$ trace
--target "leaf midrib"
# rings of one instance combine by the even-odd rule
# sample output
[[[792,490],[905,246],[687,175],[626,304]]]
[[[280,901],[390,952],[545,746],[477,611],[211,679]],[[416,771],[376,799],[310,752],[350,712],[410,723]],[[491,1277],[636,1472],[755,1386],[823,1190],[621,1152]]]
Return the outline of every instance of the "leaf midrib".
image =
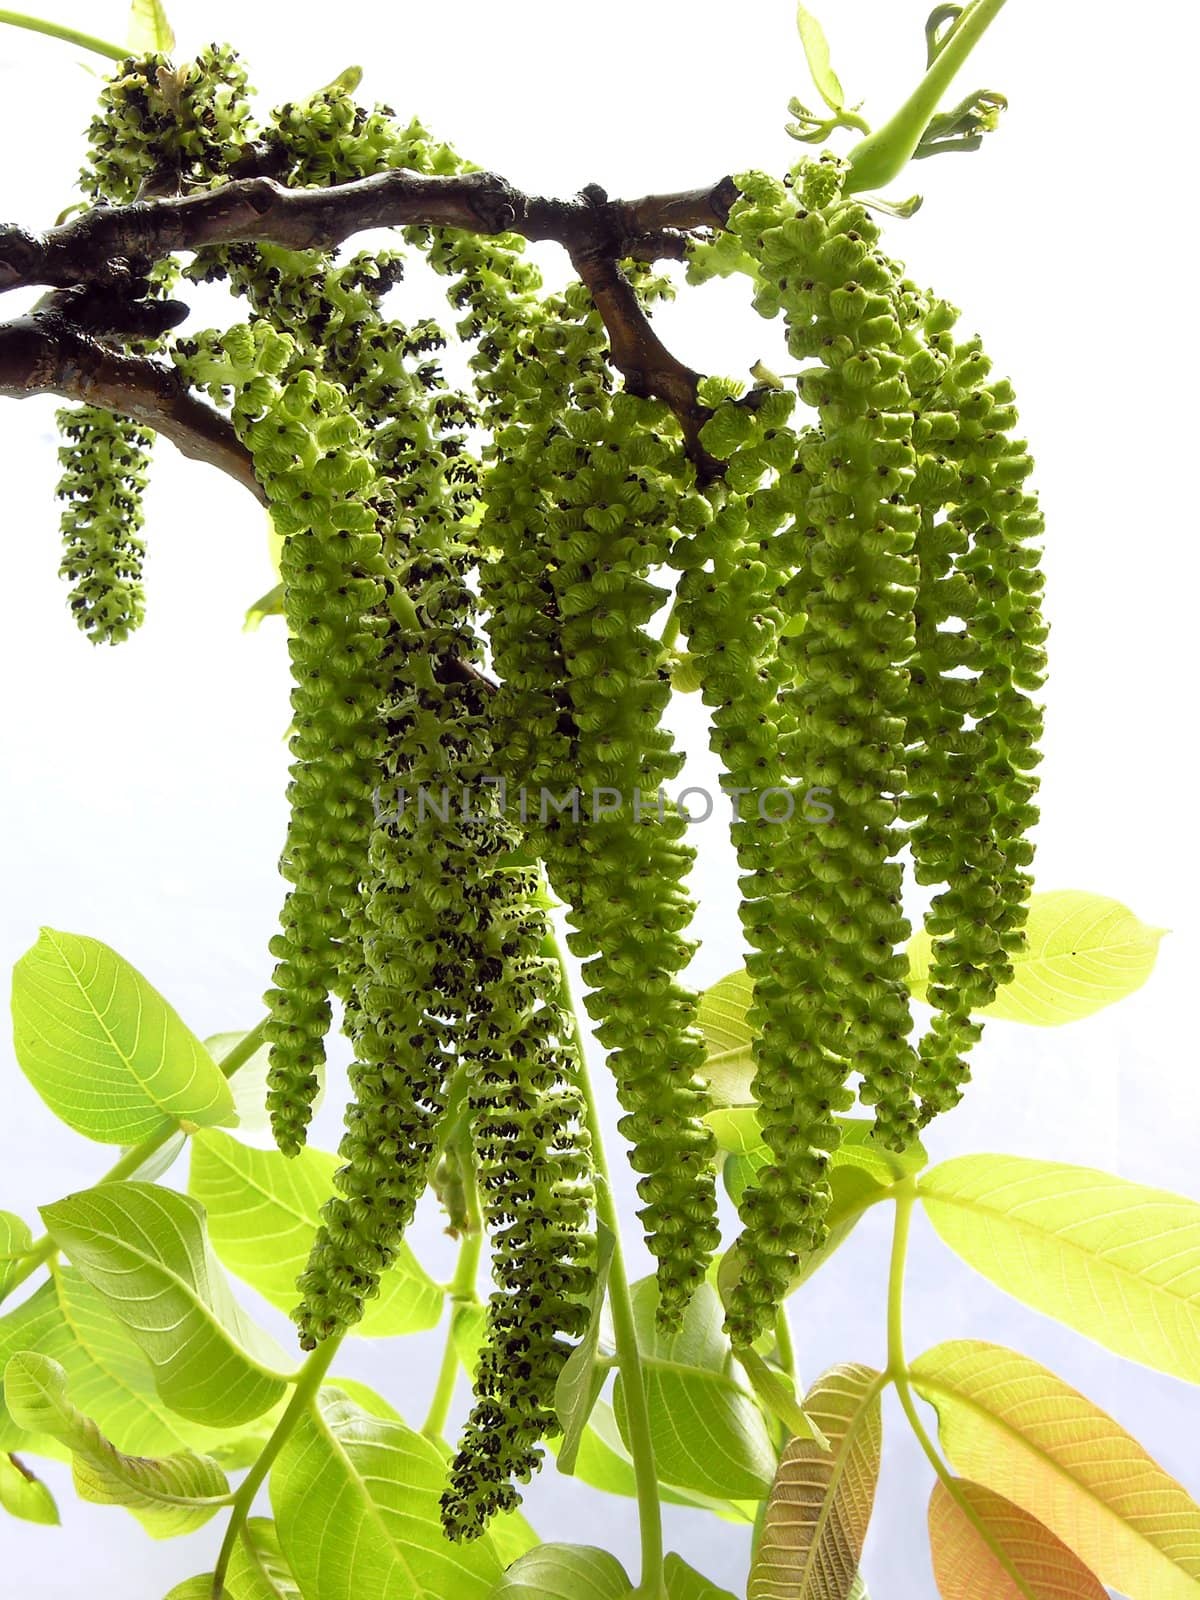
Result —
[[[805,1562],[802,1573],[803,1584],[807,1585],[825,1528],[832,1513],[837,1488],[848,1465],[857,1433],[872,1405],[876,1404],[883,1389],[889,1381],[885,1373],[876,1373],[853,1415],[843,1438],[843,1449],[836,1454],[827,1492],[823,1499],[808,1557]],[[880,1463],[876,1459],[875,1467],[877,1479]]]
[[[53,948],[114,1052],[153,1105],[166,1115],[170,1115],[164,1103],[149,1087],[149,1080],[144,1079],[135,1068],[133,1057],[127,1056],[93,1002],[79,975],[64,949],[59,943],[54,930],[45,929],[46,940]],[[139,1039],[143,1014],[142,999],[140,992],[137,996],[138,1009]],[[163,1063],[160,1059],[159,1071]]]

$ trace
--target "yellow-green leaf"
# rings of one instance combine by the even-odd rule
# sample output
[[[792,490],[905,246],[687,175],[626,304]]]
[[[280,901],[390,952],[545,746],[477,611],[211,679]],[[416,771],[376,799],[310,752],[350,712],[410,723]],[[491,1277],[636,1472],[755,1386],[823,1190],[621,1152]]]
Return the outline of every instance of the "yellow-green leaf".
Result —
[[[804,1409],[828,1442],[828,1450],[808,1439],[792,1438],[780,1459],[749,1581],[748,1600],[831,1600],[851,1593],[873,1507],[882,1449],[881,1374],[863,1365],[846,1365],[833,1368],[816,1381],[804,1401]]]
[[[270,1120],[266,1102],[270,1051],[270,1043],[264,1041],[229,1081],[236,1112],[239,1137],[260,1133],[268,1135],[270,1147],[274,1147],[273,1137],[269,1136]],[[212,1035],[204,1040],[205,1047],[219,1066],[246,1036],[246,1031],[230,1031]],[[323,1092],[319,1092],[316,1104],[323,1098]]]
[[[283,1447],[269,1484],[280,1545],[306,1600],[446,1600],[486,1600],[503,1571],[489,1534],[469,1543],[451,1544],[442,1532],[438,1504],[445,1482],[445,1462],[435,1444],[399,1424],[369,1415],[344,1398],[326,1392],[319,1405],[305,1414]]]
[[[942,1600],[1108,1600],[1104,1587],[1067,1545],[1027,1511],[989,1489],[966,1479],[957,1479],[954,1494],[940,1481],[936,1482],[929,1503],[928,1522],[934,1574]]]
[[[826,104],[835,112],[843,109],[845,101],[844,91],[837,75],[831,65],[829,47],[823,30],[817,18],[802,4],[797,4],[796,11],[797,27],[814,83]]]
[[[202,1209],[190,1198],[155,1185],[115,1181],[70,1196],[41,1210],[50,1235],[128,1330],[151,1364],[160,1397],[171,1409],[193,1421],[232,1428],[265,1412],[281,1398],[286,1388],[283,1354],[239,1307],[207,1243]]]
[[[28,1250],[32,1243],[32,1234],[27,1224],[19,1217],[7,1211],[0,1211],[0,1301],[6,1295],[10,1275],[17,1268],[22,1254]]]
[[[912,1365],[912,1377],[919,1394],[937,1409],[942,1446],[958,1472],[1004,1496],[1036,1517],[1069,1546],[1102,1582],[1137,1600],[1200,1600],[1200,1506],[1116,1421],[1037,1362],[1003,1347],[974,1341],[952,1341],[929,1350]]]
[[[223,1264],[281,1310],[290,1311],[297,1302],[296,1278],[307,1262],[322,1206],[333,1193],[333,1175],[339,1163],[334,1155],[306,1145],[295,1157],[253,1148],[224,1133],[205,1129],[194,1137],[188,1191],[206,1210],[210,1241]],[[379,1297],[371,1300],[355,1334],[370,1337],[388,1337],[427,1330],[439,1322],[445,1294],[419,1264],[408,1245],[403,1243],[394,1263],[381,1281]]]
[[[248,1518],[233,1552],[226,1578],[226,1589],[230,1600],[302,1600],[301,1592],[282,1553],[275,1524],[271,1519],[262,1517]]]
[[[183,1120],[202,1127],[236,1121],[230,1087],[206,1049],[167,1002],[140,973],[108,946],[90,938],[43,928],[36,944],[17,962],[13,972],[12,1005],[15,1056],[32,1085],[52,1111],[73,1130],[102,1143],[133,1145],[163,1131],[165,1122]]]
[[[573,1472],[586,1424],[606,1379],[607,1370],[598,1362],[602,1319],[609,1270],[615,1241],[612,1232],[602,1221],[597,1224],[597,1245],[594,1283],[590,1301],[588,1326],[583,1336],[563,1366],[555,1386],[555,1412],[563,1433],[558,1452],[558,1471],[568,1475]]]
[[[175,34],[160,0],[132,0],[127,40],[131,55],[141,58],[154,54],[169,55],[175,48]]]
[[[1193,1383],[1200,1383],[1200,1203],[1167,1192],[1139,1185],[1096,1170],[1027,1158],[985,1155],[956,1158],[936,1166],[920,1179],[919,1193],[931,1222],[944,1241],[978,1272],[1015,1297],[1124,1356]]]
[[[708,1282],[701,1285],[688,1303],[677,1331],[666,1335],[656,1326],[657,1288],[653,1277],[634,1283],[632,1291],[652,1439],[659,1473],[666,1482],[716,1498],[736,1500],[761,1498],[768,1492],[777,1461],[760,1410],[734,1375],[731,1346],[722,1329],[724,1314],[718,1294]],[[614,1389],[614,1409],[624,1442],[629,1445],[623,1380],[619,1374]]]
[[[633,1592],[630,1579],[614,1556],[596,1547],[549,1543],[532,1550],[515,1563],[492,1591],[489,1600],[626,1600]]]
[[[154,1538],[164,1538],[193,1532],[227,1503],[229,1488],[225,1475],[212,1459],[188,1451],[157,1459],[121,1453],[69,1398],[66,1372],[56,1361],[33,1352],[19,1352],[9,1359],[4,1372],[4,1390],[9,1411],[20,1426],[33,1433],[48,1434],[71,1450],[74,1484],[79,1497],[91,1503],[123,1506],[132,1512]]]
[[[60,1519],[55,1499],[47,1486],[14,1454],[0,1452],[0,1507],[18,1519],[44,1525],[59,1525]]]
[[[1118,901],[1081,891],[1057,891],[1032,895],[1026,931],[1026,948],[1013,957],[1014,975],[983,1014],[987,1017],[1052,1027],[1085,1018],[1135,991],[1147,980],[1154,966],[1160,940],[1166,930],[1149,927]],[[922,930],[909,942],[910,986],[917,998],[925,998],[929,972],[930,938]]]
[[[701,994],[697,1014],[697,1024],[704,1038],[706,1050],[704,1071],[713,1105],[717,1107],[754,1104],[750,1084],[754,1071],[751,1046],[753,1034],[745,1019],[753,991],[752,980],[743,968],[720,980]]]
[[[736,1600],[728,1590],[721,1589],[699,1573],[675,1553],[669,1553],[664,1563],[664,1575],[668,1600]]]

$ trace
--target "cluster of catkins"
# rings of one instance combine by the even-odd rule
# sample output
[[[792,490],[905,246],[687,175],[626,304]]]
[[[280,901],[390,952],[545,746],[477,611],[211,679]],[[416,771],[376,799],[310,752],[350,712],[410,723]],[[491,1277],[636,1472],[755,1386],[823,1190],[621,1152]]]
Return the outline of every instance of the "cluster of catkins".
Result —
[[[829,1161],[854,1096],[874,1107],[878,1140],[897,1150],[959,1096],[978,1022],[1022,939],[1043,654],[1034,535],[1041,529],[1007,382],[993,380],[978,342],[956,340],[953,308],[920,292],[884,253],[864,207],[843,197],[838,163],[805,163],[786,181],[745,174],[725,232],[692,248],[689,278],[747,272],[761,313],[782,318],[800,377],[783,388],[705,381],[703,446],[721,472],[699,484],[670,411],[619,390],[599,317],[582,285],[547,293],[518,238],[410,226],[402,237],[446,283],[474,393],[450,388],[436,357],[449,338],[433,320],[397,321],[385,302],[406,271],[402,250],[352,255],[260,245],[206,247],[180,271],[194,281],[225,281],[247,310],[240,325],[161,339],[181,376],[231,416],[277,528],[293,687],[285,898],[271,989],[269,1107],[281,1149],[303,1145],[337,1000],[354,1054],[341,1165],[304,1273],[295,1318],[307,1349],[354,1326],[388,1266],[452,1136],[482,1199],[495,1277],[472,1409],[442,1502],[450,1535],[474,1537],[538,1465],[563,1361],[586,1324],[592,1284],[592,1168],[578,1059],[542,877],[564,904],[595,1030],[616,1080],[665,1327],[675,1325],[719,1242],[697,997],[681,979],[693,951],[685,821],[663,796],[683,761],[663,720],[677,657],[651,623],[672,600],[730,793],[753,995],[755,1090],[771,1161],[746,1190],[727,1328],[744,1345],[767,1329],[801,1258],[823,1240]],[[290,185],[328,185],[399,167],[447,175],[467,168],[419,124],[356,106],[344,78],[256,126],[237,58],[214,46],[187,68],[129,62],[108,86],[93,129],[84,191],[114,204],[266,170]],[[89,410],[69,425],[71,602],[97,637],[121,637],[140,617],[138,506],[145,438],[121,419]],[[932,897],[931,1027],[915,1038],[907,976],[902,850]],[[644,268],[625,264],[645,306],[664,289]],[[178,270],[171,262],[136,264],[162,286]]]
[[[842,195],[839,165],[825,160],[800,167],[788,183],[746,174],[722,241],[694,252],[692,278],[738,269],[753,277],[757,310],[784,319],[789,354],[804,362],[795,387],[810,420],[795,426],[792,394],[752,393],[744,404],[723,400],[701,437],[729,465],[705,526],[679,543],[681,625],[712,717],[713,743],[732,782],[756,790],[766,781],[796,788],[796,803],[783,823],[735,823],[753,987],[755,1093],[771,1161],[741,1197],[740,1273],[728,1305],[732,1338],[747,1343],[767,1328],[799,1258],[821,1242],[830,1194],[825,1174],[840,1135],[835,1113],[858,1099],[875,1108],[875,1137],[899,1151],[934,1114],[957,1103],[980,1025],[971,1019],[1009,976],[1025,923],[1040,713],[1030,698],[1044,672],[1036,503],[1024,485],[1031,468],[1006,381],[995,382],[977,340],[956,341],[954,308],[921,293],[879,247],[879,230],[862,205]],[[930,1029],[914,1043],[906,965],[901,850],[910,849],[918,883],[939,886],[925,922],[933,937]],[[833,815],[816,822],[799,800],[816,785]]]

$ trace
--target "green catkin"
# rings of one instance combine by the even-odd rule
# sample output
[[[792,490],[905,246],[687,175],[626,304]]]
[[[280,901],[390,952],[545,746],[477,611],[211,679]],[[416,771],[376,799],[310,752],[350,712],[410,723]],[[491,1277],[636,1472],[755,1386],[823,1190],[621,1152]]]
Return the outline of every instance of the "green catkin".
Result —
[[[751,951],[747,964],[755,985],[751,1020],[759,1072],[770,1072],[775,1092],[763,1105],[763,1132],[777,1159],[758,1177],[764,1198],[749,1201],[751,1220],[771,1211],[761,1239],[743,1252],[737,1321],[731,1311],[730,1328],[740,1338],[767,1321],[787,1288],[795,1261],[819,1237],[820,1217],[829,1200],[823,1169],[840,1133],[832,1112],[848,1108],[853,1096],[842,1087],[849,1068],[826,1047],[837,1035],[820,1011],[823,958],[821,931],[810,906],[809,837],[817,831],[785,757],[780,696],[788,670],[779,645],[783,619],[776,590],[794,563],[794,521],[807,493],[803,472],[794,468],[798,439],[787,425],[795,403],[792,395],[759,392],[752,408],[724,403],[702,435],[706,449],[728,462],[724,483],[693,503],[671,559],[681,570],[677,613],[711,718],[710,744],[723,763],[723,784],[733,795],[731,834],[741,867],[742,921]]]
[[[1011,957],[1023,947],[1033,849],[1026,836],[1038,817],[1033,804],[1042,716],[1029,694],[1044,680],[1046,630],[1038,606],[1043,583],[1032,541],[1043,529],[1036,501],[1024,486],[1032,467],[1024,441],[1011,437],[1016,420],[1011,384],[988,380],[990,364],[975,339],[960,344],[953,339],[954,309],[913,294],[913,311],[927,342],[913,380],[919,408],[914,437],[921,452],[922,526],[917,539],[922,571],[909,724],[913,780],[906,813],[917,882],[948,885],[933,900],[924,923],[933,938],[928,996],[936,1014],[920,1043],[916,1081],[923,1123],[957,1103],[969,1072],[965,1057],[983,1029],[975,1017],[1012,973]]]
[[[1030,698],[1044,667],[1036,556],[1027,543],[1042,527],[1023,482],[1030,469],[1023,442],[1012,440],[1011,387],[986,384],[988,365],[976,342],[954,344],[952,310],[919,294],[877,246],[878,231],[862,207],[842,200],[837,162],[797,168],[794,194],[760,173],[745,176],[725,240],[695,250],[689,277],[749,271],[763,315],[784,314],[792,357],[817,359],[797,380],[820,425],[796,436],[778,428],[778,394],[734,403],[708,386],[717,413],[702,435],[707,449],[727,462],[725,484],[678,547],[680,624],[713,717],[713,741],[733,785],[767,777],[828,788],[834,818],[820,829],[763,831],[759,841],[735,822],[754,998],[756,1081],[765,1138],[776,1158],[742,1199],[741,1276],[730,1303],[729,1331],[741,1343],[765,1329],[798,1255],[821,1240],[827,1158],[841,1136],[831,1113],[851,1103],[843,1081],[857,1071],[860,1099],[876,1108],[876,1138],[901,1149],[919,1124],[957,1100],[978,1011],[1004,979],[1024,921],[1039,715]],[[931,906],[933,1025],[913,1051],[899,849],[910,844],[918,882],[948,884]]]
[[[492,1272],[498,1290],[491,1296],[475,1389],[476,1401],[450,1470],[449,1486],[442,1499],[443,1524],[450,1538],[475,1538],[495,1513],[516,1508],[521,1501],[514,1482],[526,1482],[542,1461],[539,1441],[559,1427],[554,1408],[555,1385],[570,1348],[563,1340],[583,1335],[589,1318],[586,1300],[592,1285],[592,1240],[587,1230],[593,1201],[591,1161],[583,1100],[574,1079],[568,1019],[558,1005],[559,969],[548,941],[544,909],[534,903],[537,874],[524,869],[499,869],[490,876],[496,906],[486,949],[487,981],[468,1051],[469,1109],[484,1214],[492,1236]]]
[[[729,1304],[729,1328],[737,1343],[748,1343],[767,1327],[800,1254],[820,1244],[830,1195],[825,1172],[841,1135],[832,1113],[851,1103],[845,1080],[857,1071],[863,1101],[876,1106],[877,1137],[899,1148],[913,1135],[911,1021],[902,947],[909,930],[901,909],[899,803],[904,791],[904,711],[914,624],[916,514],[905,498],[913,466],[911,404],[903,378],[896,284],[892,267],[873,247],[878,234],[861,206],[842,203],[828,168],[811,169],[800,207],[782,185],[753,174],[731,212],[730,227],[758,269],[756,307],[766,316],[784,311],[791,355],[818,361],[800,375],[799,388],[821,423],[796,438],[790,473],[788,440],[779,440],[777,461],[789,480],[766,514],[795,506],[796,522],[773,541],[781,611],[804,622],[778,641],[784,674],[774,728],[787,777],[828,791],[833,817],[818,829],[801,813],[763,844],[777,885],[776,898],[749,900],[744,911],[754,981],[755,1081],[765,1139],[775,1158],[742,1197],[741,1277]],[[743,487],[753,492],[770,460],[751,452]],[[722,422],[709,426],[718,449]]]
[[[711,1135],[701,1118],[707,1102],[698,1075],[704,1052],[693,1027],[696,997],[676,980],[693,948],[683,936],[693,910],[682,884],[693,855],[683,842],[684,820],[658,796],[681,762],[659,721],[670,690],[664,650],[643,626],[667,595],[650,577],[669,550],[679,491],[670,476],[679,448],[658,434],[666,414],[649,403],[607,393],[599,325],[583,288],[575,285],[505,349],[498,334],[489,335],[497,359],[493,392],[510,395],[486,489],[482,537],[496,552],[483,577],[494,658],[503,678],[501,716],[507,715],[506,775],[526,796],[527,837],[569,909],[569,949],[584,960],[588,1010],[615,1076],[643,1208],[639,1214],[658,1267],[660,1316],[667,1325],[677,1320],[717,1241]]]
[[[297,366],[295,341],[262,322],[177,343],[177,354],[193,381],[206,385],[216,398],[231,388],[233,421],[250,452],[283,542],[280,559],[293,672],[290,813],[280,872],[292,883],[271,949],[278,960],[268,1031],[272,1052],[268,1100],[277,1141],[288,1154],[300,1148],[316,1090],[340,940],[360,891],[381,749],[376,665],[382,646],[385,575],[376,509],[370,497],[374,471],[343,388]]]
[[[88,159],[80,178],[80,188],[93,200],[125,205],[143,196],[144,191],[167,194],[207,188],[228,177],[251,139],[248,78],[235,50],[212,43],[177,70],[162,54],[127,60],[101,90],[99,109],[88,130]]]
[[[141,624],[144,614],[143,563],[145,553],[142,502],[153,435],[126,418],[90,405],[59,410],[55,416],[65,442],[57,454],[63,470],[55,492],[64,503],[61,521],[64,551],[59,571],[72,584],[69,606],[79,628],[96,643],[119,643]]]

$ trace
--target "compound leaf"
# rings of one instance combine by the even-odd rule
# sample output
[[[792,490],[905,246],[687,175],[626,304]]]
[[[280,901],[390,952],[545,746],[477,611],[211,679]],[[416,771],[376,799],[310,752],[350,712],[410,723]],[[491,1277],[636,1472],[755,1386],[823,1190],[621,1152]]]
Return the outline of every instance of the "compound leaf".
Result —
[[[940,1481],[936,1482],[929,1502],[928,1523],[934,1574],[942,1600],[1107,1600],[1106,1590],[1076,1555],[1034,1516],[989,1489],[966,1479],[957,1479],[954,1494]]]
[[[915,1389],[937,1410],[942,1447],[959,1473],[1001,1495],[1043,1522],[1107,1585],[1127,1595],[1156,1600],[1200,1600],[1200,1507],[1115,1420],[1032,1359],[999,1346],[973,1341],[953,1341],[930,1349],[912,1365]]]

